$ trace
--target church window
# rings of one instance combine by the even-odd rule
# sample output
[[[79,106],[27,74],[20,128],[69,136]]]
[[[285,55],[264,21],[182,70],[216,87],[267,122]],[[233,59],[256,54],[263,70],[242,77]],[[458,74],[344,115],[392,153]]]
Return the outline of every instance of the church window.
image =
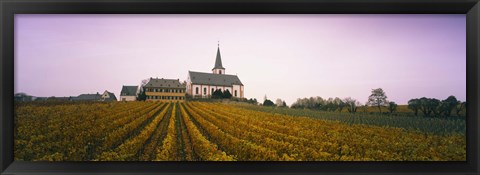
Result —
[[[214,92],[214,88],[212,88],[211,93],[212,95]]]
[[[196,94],[199,94],[199,89],[200,88],[196,87]]]
[[[234,96],[237,97],[237,90],[234,91]]]
[[[223,71],[219,70],[219,74],[222,74],[222,72]]]
[[[206,95],[207,88],[204,88],[203,92],[204,90],[204,95]]]

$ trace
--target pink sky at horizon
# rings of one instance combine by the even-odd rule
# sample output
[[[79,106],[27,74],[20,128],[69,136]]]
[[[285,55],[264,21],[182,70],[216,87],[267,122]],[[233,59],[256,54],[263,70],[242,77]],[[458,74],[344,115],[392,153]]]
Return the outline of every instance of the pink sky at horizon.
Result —
[[[466,98],[466,15],[193,15],[52,15],[22,14],[15,16],[15,92],[23,92],[35,96],[75,96],[85,93],[112,91],[118,99],[122,85],[138,85],[144,79],[152,77],[186,80],[188,71],[212,72],[219,40],[223,64],[227,74],[237,74],[245,87],[245,96],[261,101],[265,95],[274,102],[278,98],[285,100],[290,105],[298,98],[317,96],[327,97],[352,97],[365,104],[372,88],[383,88],[390,100],[402,105],[412,98],[428,97],[442,100],[453,94],[463,102]]]

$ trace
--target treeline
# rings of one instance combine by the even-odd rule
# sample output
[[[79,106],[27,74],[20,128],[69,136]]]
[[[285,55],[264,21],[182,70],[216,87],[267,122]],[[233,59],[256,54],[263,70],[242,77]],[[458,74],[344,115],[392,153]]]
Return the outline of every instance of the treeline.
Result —
[[[339,98],[338,97],[334,98],[323,99],[323,98],[318,96],[316,97],[305,98],[299,99],[291,105],[291,108],[312,109],[327,111],[341,111],[348,105],[343,101],[347,101]]]
[[[363,112],[367,112],[368,107],[373,107],[378,108],[379,113],[384,114],[391,114],[396,112],[398,105],[392,101],[388,101],[384,91],[380,88],[372,90],[372,94],[369,96],[368,100],[364,105],[355,99],[349,97],[342,99],[338,97],[325,99],[321,97],[300,98],[290,106],[291,108],[300,109],[309,109],[336,112],[340,112],[345,109],[350,113],[356,113],[359,108],[363,108]],[[408,109],[412,111],[415,116],[421,115],[425,117],[464,117],[466,112],[466,102],[458,101],[455,96],[450,96],[442,101],[434,98],[429,98],[425,97],[412,99],[408,101]],[[382,108],[387,108],[388,111],[382,111]]]
[[[450,96],[446,99],[441,101],[437,99],[433,98],[428,98],[424,97],[420,98],[412,99],[408,101],[408,108],[412,110],[417,117],[419,112],[420,112],[424,115],[422,116],[431,117],[449,117],[453,116],[452,112],[454,112],[455,116],[462,117],[461,112],[465,110],[466,110],[466,102],[462,102],[457,100],[455,96]]]

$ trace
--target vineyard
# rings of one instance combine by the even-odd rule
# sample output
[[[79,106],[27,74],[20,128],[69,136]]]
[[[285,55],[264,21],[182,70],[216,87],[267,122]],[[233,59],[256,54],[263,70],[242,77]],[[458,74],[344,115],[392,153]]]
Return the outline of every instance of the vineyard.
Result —
[[[453,132],[446,134],[438,134],[416,130],[408,130],[402,127],[382,126],[372,120],[372,125],[363,123],[359,124],[311,117],[294,116],[251,109],[241,106],[229,104],[200,102],[177,103],[155,102],[113,102],[109,103],[91,103],[40,105],[21,104],[16,106],[15,111],[14,154],[15,160],[34,161],[403,161],[466,161],[466,140],[464,134]]]
[[[238,107],[257,111],[281,114],[292,116],[308,117],[325,120],[339,121],[348,124],[362,124],[378,126],[383,126],[403,128],[409,130],[416,130],[422,132],[440,135],[445,135],[456,134],[465,135],[466,131],[466,122],[465,118],[452,118],[454,119],[423,117],[418,117],[411,115],[405,114],[405,112],[398,112],[397,115],[387,115],[373,114],[358,112],[354,114],[346,112],[338,112],[322,111],[306,109],[276,108],[259,106],[255,105],[235,104]],[[406,111],[409,109],[402,109]]]

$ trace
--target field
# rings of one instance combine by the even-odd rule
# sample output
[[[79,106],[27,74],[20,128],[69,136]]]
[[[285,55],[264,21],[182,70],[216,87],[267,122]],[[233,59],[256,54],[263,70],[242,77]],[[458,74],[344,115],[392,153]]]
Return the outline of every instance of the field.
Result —
[[[354,114],[349,113],[345,110],[341,112],[331,112],[314,110],[304,109],[276,108],[251,105],[237,104],[235,105],[241,108],[265,112],[281,114],[292,116],[308,117],[325,120],[339,121],[348,124],[363,124],[377,126],[403,128],[407,130],[418,131],[431,134],[442,135],[449,135],[454,134],[465,135],[466,131],[466,125],[465,118],[443,118],[421,117],[415,117],[413,113],[407,109],[407,105],[399,106],[399,110],[392,115],[388,114],[378,114],[378,109],[375,107],[370,107],[367,112],[358,112]]]
[[[15,111],[14,154],[15,160],[34,161],[405,161],[466,161],[465,120],[426,120],[410,117],[381,119],[377,116],[366,116],[362,119],[352,119],[361,115],[349,116],[345,114],[326,113],[288,109],[279,110],[251,105],[199,102],[177,103],[147,102],[112,102],[108,103],[23,103],[17,105]]]

